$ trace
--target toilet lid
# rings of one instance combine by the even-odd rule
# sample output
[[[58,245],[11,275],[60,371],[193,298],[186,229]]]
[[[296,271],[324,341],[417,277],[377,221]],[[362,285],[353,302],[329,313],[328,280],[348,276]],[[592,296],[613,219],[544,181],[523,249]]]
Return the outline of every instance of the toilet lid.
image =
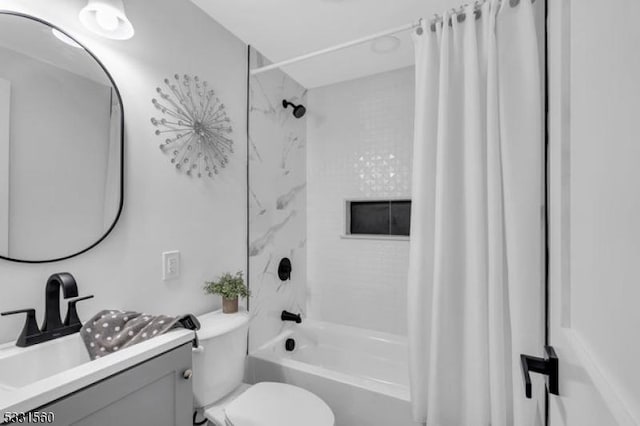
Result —
[[[325,402],[313,393],[292,385],[270,382],[262,382],[252,386],[227,406],[225,412],[228,421],[234,426],[334,426],[335,419],[331,410]]]

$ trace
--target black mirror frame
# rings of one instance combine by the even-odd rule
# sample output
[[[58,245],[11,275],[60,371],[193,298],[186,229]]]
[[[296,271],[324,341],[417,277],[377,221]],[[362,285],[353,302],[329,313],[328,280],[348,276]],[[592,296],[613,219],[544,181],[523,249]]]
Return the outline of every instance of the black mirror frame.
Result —
[[[80,46],[93,58],[103,71],[111,83],[117,97],[120,108],[121,119],[120,124],[120,196],[117,213],[112,224],[99,239],[87,247],[77,252],[61,257],[44,260],[32,260],[16,259],[0,255],[0,259],[17,263],[34,264],[57,262],[75,257],[92,249],[102,242],[112,232],[121,216],[124,204],[124,160],[125,156],[124,147],[124,120],[125,116],[123,102],[118,88],[113,78],[104,65],[93,52],[62,29],[42,19],[26,14],[18,12],[0,9],[0,15],[10,15],[25,18],[40,23],[58,31],[68,37]]]

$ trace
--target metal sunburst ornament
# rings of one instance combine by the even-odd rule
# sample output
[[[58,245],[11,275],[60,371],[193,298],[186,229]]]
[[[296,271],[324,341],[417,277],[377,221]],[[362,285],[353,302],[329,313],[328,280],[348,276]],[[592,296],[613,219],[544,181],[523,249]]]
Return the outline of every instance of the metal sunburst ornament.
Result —
[[[232,130],[225,108],[206,81],[202,81],[196,76],[192,77],[187,75],[180,76],[176,74],[173,82],[168,79],[163,80],[168,89],[168,93],[158,86],[156,90],[161,99],[152,99],[153,105],[167,117],[151,119],[151,123],[157,127],[155,134],[159,136],[166,135],[166,139],[160,145],[160,149],[172,155],[171,162],[179,170],[185,171],[187,175],[205,176],[212,177],[228,164],[228,154],[233,152],[233,142],[228,136]]]

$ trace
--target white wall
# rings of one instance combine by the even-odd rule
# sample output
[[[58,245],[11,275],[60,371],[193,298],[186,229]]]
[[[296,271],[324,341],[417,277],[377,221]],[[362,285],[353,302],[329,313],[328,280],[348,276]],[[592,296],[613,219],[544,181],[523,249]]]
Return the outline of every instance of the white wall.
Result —
[[[20,259],[50,259],[72,254],[90,245],[104,234],[103,219],[111,102],[111,87],[0,46],[0,77],[11,82],[11,100],[9,180],[9,250],[0,252],[5,256]]]
[[[310,90],[308,96],[309,116],[307,128],[308,234],[308,312],[310,317],[338,323],[406,335],[406,289],[409,240],[366,240],[341,238],[345,232],[345,199],[383,199],[389,197],[411,197],[411,168],[413,135],[414,69],[410,67],[398,70]]]
[[[253,296],[250,308],[253,321],[250,331],[250,350],[255,349],[279,333],[285,325],[280,318],[282,310],[305,314],[306,256],[306,117],[297,119],[292,115],[292,107],[284,109],[281,102],[284,98],[296,104],[307,105],[306,90],[281,70],[274,71],[250,77],[249,186],[249,256],[250,286]],[[284,256],[292,261],[291,279],[282,283],[277,274],[279,262]],[[252,68],[263,65],[266,60],[257,52],[252,50]]]
[[[10,105],[11,85],[9,81],[0,78],[0,253],[7,253],[9,240],[8,236],[9,216],[9,165],[10,143]]]
[[[36,15],[62,27],[88,46],[102,61],[115,79],[123,97],[125,113],[125,203],[122,217],[112,234],[101,244],[86,254],[56,264],[26,265],[0,261],[0,280],[2,284],[0,310],[35,307],[41,321],[44,307],[44,287],[47,277],[53,272],[68,271],[76,276],[81,294],[95,294],[95,299],[80,303],[79,314],[83,320],[103,308],[123,308],[156,313],[177,314],[187,312],[198,314],[221,306],[219,298],[204,295],[201,288],[204,281],[224,272],[245,269],[246,260],[246,46],[189,2],[178,0],[155,0],[152,5],[146,0],[126,0],[126,11],[136,30],[135,37],[128,41],[112,41],[93,36],[83,29],[77,19],[78,11],[87,2],[72,0],[51,5],[51,0],[15,1],[3,1],[3,8],[15,9]],[[157,113],[150,102],[163,79],[177,73],[194,74],[209,82],[226,105],[233,127],[234,153],[227,168],[214,180],[192,179],[176,172],[158,146],[160,142],[149,119]],[[161,280],[161,251],[179,249],[182,254],[182,276],[166,283]],[[20,332],[24,319],[19,317],[1,317],[0,322],[0,342],[15,339]]]

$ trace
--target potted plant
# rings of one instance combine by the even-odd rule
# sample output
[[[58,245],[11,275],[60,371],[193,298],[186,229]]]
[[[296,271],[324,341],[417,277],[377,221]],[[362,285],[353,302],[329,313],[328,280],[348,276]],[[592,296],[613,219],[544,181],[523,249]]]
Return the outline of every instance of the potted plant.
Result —
[[[241,297],[245,298],[250,296],[250,292],[246,287],[244,283],[242,271],[238,271],[235,275],[228,273],[223,274],[217,281],[206,281],[204,288],[206,294],[218,294],[222,296],[223,302],[223,313],[234,313],[238,311],[238,298]]]

